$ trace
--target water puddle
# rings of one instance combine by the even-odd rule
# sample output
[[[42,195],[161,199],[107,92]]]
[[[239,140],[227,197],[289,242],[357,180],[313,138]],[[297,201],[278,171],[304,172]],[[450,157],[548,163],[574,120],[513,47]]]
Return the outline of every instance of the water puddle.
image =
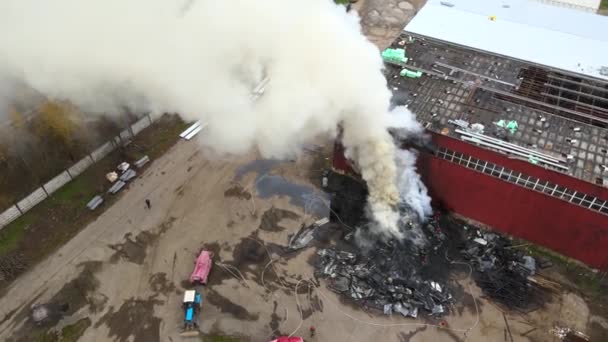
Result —
[[[275,196],[285,196],[289,198],[290,204],[303,208],[306,214],[312,214],[318,217],[325,217],[329,215],[329,209],[327,203],[329,203],[329,197],[324,193],[318,192],[312,187],[289,182],[285,177],[264,174],[258,177],[256,181],[256,190],[259,197],[266,199]]]
[[[318,191],[312,186],[298,184],[288,181],[285,177],[269,174],[275,167],[287,161],[273,159],[263,159],[259,160],[255,160],[240,167],[235,174],[235,181],[240,181],[247,173],[256,173],[256,178],[255,183],[256,193],[260,198],[267,199],[274,196],[285,196],[289,198],[290,204],[303,208],[306,214],[311,214],[318,217],[327,217],[329,214],[329,196],[322,192]],[[234,189],[229,189],[230,191],[227,195],[235,196],[240,194]]]
[[[261,159],[259,160],[255,160],[244,165],[239,168],[235,173],[235,181],[240,181],[246,174],[251,173],[255,173],[259,178],[261,174],[262,175],[268,174],[273,168],[280,164],[286,162],[281,160],[275,159]]]

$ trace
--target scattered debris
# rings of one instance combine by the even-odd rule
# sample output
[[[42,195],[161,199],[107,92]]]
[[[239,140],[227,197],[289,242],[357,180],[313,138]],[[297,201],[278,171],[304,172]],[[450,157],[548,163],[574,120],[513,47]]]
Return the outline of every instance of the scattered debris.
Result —
[[[124,182],[127,182],[137,176],[137,172],[131,169],[127,169],[120,177],[120,180]]]
[[[106,174],[106,178],[110,183],[114,183],[118,178],[118,174],[115,172],[113,171]]]
[[[35,304],[32,306],[31,313],[31,317],[33,321],[37,324],[40,324],[48,318],[50,314],[49,313],[49,309],[46,305],[42,304]]]
[[[123,162],[117,166],[117,169],[122,172],[124,172],[129,169],[130,165],[130,164],[126,162]]]
[[[513,134],[517,131],[518,127],[518,125],[517,121],[513,120],[507,121],[503,119],[502,119],[497,122],[494,123],[496,126],[507,130],[512,134]]]
[[[471,125],[471,130],[477,133],[483,134],[485,129],[485,126],[483,124],[479,123],[475,123]]]
[[[108,193],[115,194],[121,190],[126,184],[126,183],[120,180],[119,180],[115,182],[113,186],[108,189]]]
[[[561,340],[571,342],[581,342],[590,341],[590,337],[583,333],[578,331],[573,330],[570,328],[555,326],[550,332]]]
[[[499,234],[468,227],[461,223],[439,213],[420,225],[405,205],[400,208],[401,217],[400,228],[406,238],[401,241],[394,240],[380,241],[365,236],[366,219],[362,218],[348,226],[341,221],[351,219],[358,214],[364,199],[360,197],[364,189],[346,182],[338,182],[342,176],[330,174],[329,183],[332,190],[342,186],[344,191],[353,193],[350,197],[333,197],[331,209],[339,210],[340,216],[334,216],[332,221],[344,227],[344,239],[336,242],[338,246],[319,250],[316,265],[316,275],[327,279],[329,288],[334,291],[354,300],[359,305],[379,310],[388,315],[396,313],[409,317],[415,317],[422,313],[433,316],[440,316],[447,313],[453,301],[452,293],[457,293],[447,285],[451,272],[457,270],[452,261],[466,261],[471,267],[473,279],[482,290],[484,295],[509,308],[521,311],[530,311],[538,308],[543,304],[549,293],[541,281],[535,281],[532,277],[537,271],[537,267],[547,266],[512,245],[511,240]],[[307,237],[311,228],[303,228],[295,237]]]
[[[314,236],[314,231],[318,228],[323,226],[329,222],[329,218],[323,218],[318,220],[311,225],[307,226],[303,225],[299,231],[295,235],[290,236],[288,244],[288,250],[293,251],[301,249],[305,247],[313,240]]]
[[[461,254],[471,265],[474,270],[473,276],[477,284],[482,290],[485,295],[510,308],[525,311],[530,311],[538,308],[543,302],[543,290],[537,283],[529,281],[529,277],[536,273],[536,260],[532,257],[513,247],[510,240],[495,233],[471,228],[464,230],[465,239]]]
[[[101,195],[97,195],[91,199],[87,204],[86,207],[90,209],[90,210],[94,210],[100,206],[104,201],[104,200]]]
[[[423,274],[423,270],[429,262],[429,254],[436,254],[444,244],[446,236],[434,221],[422,228],[404,220],[403,228],[408,236],[403,241],[391,240],[384,242],[377,240],[365,250],[348,244],[348,250],[332,248],[318,250],[317,274],[328,279],[330,289],[346,296],[364,306],[374,308],[388,315],[398,313],[406,317],[417,317],[421,309],[431,316],[440,316],[446,313],[453,297],[445,286]],[[345,236],[345,240],[352,241],[354,235],[349,233]],[[409,217],[407,211],[403,217]]]
[[[136,161],[134,164],[137,168],[141,168],[149,162],[150,162],[150,160],[149,156],[145,155],[145,156]]]
[[[462,128],[467,129],[469,128],[469,122],[466,121],[461,119],[451,120],[452,119],[448,120],[448,123],[450,123],[454,125]]]

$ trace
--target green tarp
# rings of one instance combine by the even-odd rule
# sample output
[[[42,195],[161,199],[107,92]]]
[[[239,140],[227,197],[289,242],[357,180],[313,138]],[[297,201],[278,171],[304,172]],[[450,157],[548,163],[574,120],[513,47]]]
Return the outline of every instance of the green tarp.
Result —
[[[511,134],[513,134],[517,131],[518,127],[518,125],[517,121],[513,120],[511,120],[507,122],[504,120],[502,119],[495,123],[498,127],[505,128],[509,130]]]
[[[405,77],[414,78],[418,78],[422,76],[422,72],[420,71],[414,71],[407,69],[402,69],[400,73],[400,76]]]
[[[391,61],[403,63],[406,63],[408,59],[405,54],[405,50],[403,49],[396,49],[386,48],[382,53],[382,58],[386,61]]]

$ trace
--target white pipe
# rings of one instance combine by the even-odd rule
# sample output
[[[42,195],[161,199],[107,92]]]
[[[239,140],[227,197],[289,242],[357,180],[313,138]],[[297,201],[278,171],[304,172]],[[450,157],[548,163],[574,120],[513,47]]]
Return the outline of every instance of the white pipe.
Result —
[[[521,156],[529,159],[530,155],[519,151],[511,150],[505,148],[501,146],[496,145],[480,140],[477,138],[462,137],[463,140],[494,148],[499,150]],[[568,167],[546,160],[538,159],[539,162],[544,164],[549,165],[568,171],[569,169]]]
[[[522,147],[518,145],[502,141],[502,140],[498,139],[485,135],[477,133],[465,131],[456,128],[456,132],[464,135],[468,135],[474,137],[494,143],[501,146],[529,154],[535,155],[542,158],[558,163],[565,163],[566,161],[540,152]]]
[[[197,121],[183,132],[180,135],[181,138],[184,138],[193,131],[201,125],[200,121]]]

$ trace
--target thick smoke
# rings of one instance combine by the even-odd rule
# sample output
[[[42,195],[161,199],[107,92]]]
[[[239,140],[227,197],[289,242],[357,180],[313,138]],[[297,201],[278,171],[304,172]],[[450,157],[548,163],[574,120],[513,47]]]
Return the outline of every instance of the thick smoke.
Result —
[[[165,0],[62,0],[48,1],[26,0],[2,0],[0,9],[0,64],[38,91],[51,98],[67,99],[89,112],[111,112],[123,106],[142,111],[177,112],[188,119],[199,119],[209,124],[202,136],[203,142],[224,153],[242,153],[256,147],[266,157],[282,158],[297,153],[303,143],[327,132],[334,132],[338,123],[344,124],[344,145],[359,167],[370,189],[369,206],[382,231],[398,237],[396,208],[400,197],[395,159],[395,147],[386,129],[397,117],[388,110],[391,95],[381,72],[383,65],[377,49],[361,34],[358,17],[329,0],[232,0],[228,1],[202,0],[169,1]],[[250,91],[266,75],[271,77],[264,95],[256,101],[251,100]],[[414,125],[416,121],[410,116],[401,124]],[[416,174],[409,171],[406,177]]]

